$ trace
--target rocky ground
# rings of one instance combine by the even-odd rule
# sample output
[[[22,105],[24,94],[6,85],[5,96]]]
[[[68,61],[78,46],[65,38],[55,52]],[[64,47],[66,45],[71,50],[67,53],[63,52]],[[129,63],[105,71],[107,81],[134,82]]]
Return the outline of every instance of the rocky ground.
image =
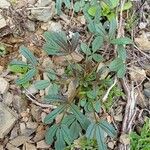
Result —
[[[31,150],[42,149],[46,150],[52,148],[44,142],[44,137],[47,127],[43,122],[43,120],[47,113],[51,111],[51,109],[40,105],[26,97],[23,90],[15,84],[16,75],[11,73],[7,68],[8,65],[11,60],[21,57],[18,50],[21,45],[25,45],[40,58],[41,65],[46,66],[51,66],[55,65],[59,68],[57,70],[60,75],[64,71],[63,67],[58,65],[64,62],[63,57],[52,58],[48,57],[42,52],[43,38],[43,33],[46,31],[65,31],[70,35],[77,31],[81,34],[81,40],[84,40],[85,36],[90,37],[86,31],[85,27],[86,21],[83,15],[73,16],[71,12],[64,10],[64,13],[59,16],[56,13],[55,6],[55,2],[51,0],[10,0],[10,2],[5,0],[0,0],[0,150]],[[150,115],[150,29],[149,27],[150,19],[144,16],[144,11],[145,9],[150,11],[150,5],[146,4],[142,6],[143,8],[143,14],[141,12],[141,21],[138,25],[139,29],[137,33],[133,33],[134,39],[138,46],[139,50],[131,49],[128,52],[131,56],[129,72],[130,86],[134,83],[137,85],[132,89],[136,99],[135,104],[136,110],[135,114],[136,118],[133,117],[133,126],[136,131],[143,125],[144,119]],[[127,102],[126,100],[119,99],[113,110],[105,116],[109,120],[113,120],[113,123],[119,131],[123,123],[125,114],[125,109]],[[108,139],[108,145],[109,149],[118,149],[117,143],[119,141],[124,144],[129,144],[129,139],[123,134],[119,139],[112,141]],[[32,85],[27,90],[33,95],[34,95],[38,102],[41,103],[46,92],[42,90],[39,93]],[[79,55],[74,57],[78,61],[82,60],[83,56]]]

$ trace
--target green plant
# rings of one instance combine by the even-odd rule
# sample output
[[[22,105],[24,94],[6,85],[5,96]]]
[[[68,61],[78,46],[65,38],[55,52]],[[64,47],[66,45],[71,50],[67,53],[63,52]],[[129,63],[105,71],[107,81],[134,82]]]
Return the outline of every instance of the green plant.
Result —
[[[148,118],[144,125],[141,129],[141,133],[139,134],[135,133],[137,132],[133,132],[130,134],[130,138],[131,144],[130,143],[131,150],[149,150],[150,148],[150,119]]]
[[[6,54],[6,48],[1,42],[0,44],[0,56],[2,56]]]
[[[96,139],[99,149],[106,149],[105,140],[104,134],[108,133],[107,134],[112,137],[116,135],[116,132],[112,125],[103,119],[100,118],[99,115],[101,107],[102,85],[103,80],[100,80],[100,73],[96,72],[97,64],[97,60],[94,62],[95,59],[85,59],[83,63],[68,62],[69,66],[67,67],[65,72],[62,78],[58,77],[55,71],[50,68],[44,70],[49,78],[48,80],[42,80],[34,82],[35,88],[40,90],[49,87],[48,95],[45,96],[45,100],[49,103],[55,103],[58,107],[45,117],[44,122],[50,125],[45,137],[47,143],[51,144],[55,141],[55,149],[60,150],[64,149],[68,145],[69,145],[82,134],[85,134],[88,139]],[[62,56],[70,55],[74,52],[78,44],[79,38],[78,32],[72,38],[72,40],[68,41],[66,36],[64,33],[46,32],[44,36],[45,36],[46,42],[43,48],[49,55],[64,55]],[[20,53],[27,59],[27,63],[15,60],[10,63],[10,68],[15,72],[24,74],[15,82],[19,85],[23,85],[30,82],[32,79],[41,69],[35,56],[26,48],[23,45],[20,49]],[[61,90],[63,86],[68,86],[67,95],[63,95]],[[94,120],[88,117],[88,113],[93,113]],[[68,82],[70,83],[64,82],[63,78],[67,77],[70,81]],[[89,63],[92,64],[92,61],[94,66],[87,66]],[[88,57],[93,57],[93,52]],[[59,115],[61,119],[57,119],[57,118]],[[57,123],[53,121],[56,119]],[[86,53],[86,49],[84,52]],[[15,68],[14,70],[11,68]]]

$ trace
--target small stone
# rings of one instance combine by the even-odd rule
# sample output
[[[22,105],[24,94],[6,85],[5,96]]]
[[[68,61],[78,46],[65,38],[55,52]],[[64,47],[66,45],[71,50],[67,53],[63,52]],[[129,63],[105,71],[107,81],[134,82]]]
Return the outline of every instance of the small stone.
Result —
[[[42,67],[45,68],[54,68],[54,65],[51,59],[52,58],[47,57],[49,58],[44,58],[44,60],[42,64]]]
[[[42,23],[41,25],[41,29],[45,31],[48,30],[48,23]]]
[[[9,84],[5,79],[0,77],[0,94],[3,94],[7,92],[9,88]]]
[[[28,88],[28,92],[33,95],[37,94],[38,92],[38,90],[34,87],[36,86],[32,85]]]
[[[26,25],[26,29],[27,27],[28,31],[33,32],[35,31],[35,22],[31,21],[32,20],[27,20]]]
[[[4,138],[4,136],[8,134],[14,125],[17,120],[18,117],[16,113],[14,112],[4,104],[0,102],[0,138]]]
[[[37,150],[34,144],[29,143],[25,143],[25,149],[28,150]]]
[[[33,141],[36,142],[43,140],[45,136],[46,131],[43,125],[41,125],[43,124],[39,125],[36,131],[36,135],[34,136]]]
[[[26,110],[27,108],[27,100],[26,99],[22,99],[20,96],[16,95],[14,97],[13,103],[13,107],[20,113]]]
[[[144,85],[145,88],[150,88],[150,80],[148,83],[147,81]]]
[[[0,13],[0,29],[5,27],[7,25],[6,21],[2,15]]]
[[[115,120],[120,122],[120,120],[121,122],[123,118],[122,114],[121,114],[114,116],[114,118]]]
[[[13,139],[17,137],[19,132],[17,131],[19,131],[19,127],[17,126],[16,126],[12,129],[9,139]]]
[[[108,146],[110,149],[114,149],[114,145],[116,145],[112,142],[110,142],[109,141]]]
[[[3,145],[0,145],[0,150],[4,150],[3,147]]]
[[[120,137],[120,142],[126,145],[130,144],[130,142],[129,135],[125,134],[122,134]]]
[[[44,124],[44,120],[47,114],[44,112],[42,112],[41,115],[41,119]]]
[[[6,146],[7,150],[20,150],[20,149],[9,143],[8,142]]]
[[[47,24],[49,24],[48,27],[48,31],[59,32],[63,31],[62,30],[62,25],[58,22],[51,21]]]
[[[13,98],[13,94],[12,94],[9,92],[8,91],[5,95],[4,93],[3,100],[4,98],[3,103],[4,103],[9,106],[12,104]]]
[[[26,127],[25,123],[20,123],[20,128],[21,134],[24,134],[25,132]]]
[[[30,121],[26,123],[26,127],[30,129],[35,129],[39,126],[38,125],[36,122],[32,122]]]
[[[146,88],[148,89],[144,89],[144,95],[149,98],[150,98],[150,88]]]
[[[8,9],[10,5],[10,3],[6,0],[1,0],[0,3],[0,8],[3,9]]]
[[[0,75],[3,71],[4,67],[2,66],[0,66]]]
[[[85,25],[86,21],[85,17],[84,16],[83,14],[81,17],[80,15],[77,19],[79,20],[81,24]]]
[[[41,120],[41,115],[42,111],[40,107],[33,104],[32,103],[31,113],[34,119],[38,122],[42,121]]]
[[[37,148],[42,149],[50,148],[50,145],[46,144],[44,140],[37,142]]]
[[[31,139],[33,137],[20,136],[16,137],[17,138],[10,140],[12,141],[8,142],[16,147],[18,147],[22,145]]]
[[[37,4],[37,5],[36,9],[32,8],[34,9],[31,9],[31,16],[28,16],[32,19],[35,19],[40,21],[47,22],[54,16],[55,12],[55,2],[51,1],[51,2],[47,7],[47,8],[46,8],[41,9],[40,7],[46,7],[46,6],[43,5],[45,4]],[[38,8],[39,6],[39,9]]]

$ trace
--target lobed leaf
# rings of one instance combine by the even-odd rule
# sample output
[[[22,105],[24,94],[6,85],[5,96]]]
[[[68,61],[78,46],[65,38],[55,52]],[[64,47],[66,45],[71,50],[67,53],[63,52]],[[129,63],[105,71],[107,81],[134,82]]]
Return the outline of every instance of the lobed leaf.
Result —
[[[121,45],[133,44],[133,42],[130,38],[126,37],[120,37],[122,38],[118,38],[111,41],[112,44]]]
[[[39,80],[41,81],[36,81],[34,84],[35,88],[39,90],[42,90],[46,88],[50,85],[50,81],[48,80]]]

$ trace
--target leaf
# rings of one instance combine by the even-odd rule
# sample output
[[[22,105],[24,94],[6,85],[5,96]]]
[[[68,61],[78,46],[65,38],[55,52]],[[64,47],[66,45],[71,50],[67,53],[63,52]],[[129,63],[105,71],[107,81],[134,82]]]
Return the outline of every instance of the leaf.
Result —
[[[101,16],[101,12],[98,8],[100,7],[98,6],[97,6],[93,5],[95,6],[90,6],[89,10],[88,8],[88,13],[92,16],[94,17],[95,16],[97,11],[100,11],[98,12],[99,18]]]
[[[116,136],[116,131],[113,126],[106,121],[105,120],[101,120],[99,124],[99,125],[108,135],[112,137]]]
[[[94,23],[93,22],[89,22],[88,27],[89,31],[92,33],[96,33],[96,29]]]
[[[99,62],[101,62],[105,59],[99,54],[93,54],[92,57],[94,61]]]
[[[76,119],[74,115],[70,114],[70,115],[65,116],[62,121],[62,124],[65,124],[69,127],[75,120]]]
[[[24,84],[31,80],[33,77],[34,76],[36,75],[36,70],[37,69],[33,68],[30,70],[24,75],[19,79],[16,80],[16,84],[19,85]]]
[[[69,9],[71,6],[71,1],[69,0],[64,0],[65,6]]]
[[[112,44],[121,45],[133,44],[133,42],[130,38],[126,37],[120,37],[122,38],[118,38],[111,41]]]
[[[75,51],[79,43],[79,33],[76,32],[73,36],[71,41],[72,45],[72,51]]]
[[[119,46],[117,47],[118,57],[121,58],[124,62],[126,60],[127,54],[126,55],[126,50],[123,46]]]
[[[56,0],[56,4],[57,14],[60,15],[61,13],[61,8],[63,1],[64,0]]]
[[[97,91],[93,90],[89,91],[86,92],[87,97],[91,99],[95,99],[97,96]]]
[[[64,111],[66,107],[66,105],[62,105],[60,106],[47,115],[44,119],[44,123],[47,124],[51,123],[55,118],[56,116]]]
[[[129,1],[125,3],[123,9],[123,11],[128,10],[132,7],[132,3],[133,2]],[[119,11],[120,11],[120,10],[119,9]]]
[[[103,45],[103,41],[104,43],[103,38],[104,37],[98,36],[93,40],[92,45],[92,50],[94,54],[97,50],[99,50]]]
[[[105,39],[107,34],[105,30],[105,29],[101,23],[97,23],[99,24],[95,24],[95,28],[97,33],[98,34],[104,38]]]
[[[65,142],[63,138],[63,134],[61,129],[58,129],[56,133],[56,137],[57,139],[55,143],[55,150],[64,150],[65,146],[66,146]]]
[[[88,127],[86,131],[86,137],[90,139],[93,139],[95,135],[95,126],[97,126],[93,123],[91,123]]]
[[[96,138],[98,145],[99,150],[106,150],[107,149],[105,143],[104,132],[98,124],[96,127],[96,132],[95,130],[96,134]]]
[[[84,98],[85,99],[81,99],[80,102],[81,107],[84,107],[86,103],[86,99]]]
[[[51,103],[58,102],[62,103],[66,102],[66,99],[68,99],[60,95],[51,95],[49,94],[45,96],[44,99],[46,102]]]
[[[38,63],[36,58],[31,51],[27,50],[29,49],[23,46],[21,46],[19,52],[20,50],[20,52],[32,65],[36,66]]]
[[[45,135],[45,140],[47,144],[51,145],[53,143],[54,139],[54,137],[56,133],[58,126],[59,125],[54,124],[54,125],[50,127],[47,131]]]
[[[69,128],[64,124],[62,124],[61,127],[62,134],[64,139],[69,146],[72,142],[72,138],[71,137]]]
[[[83,43],[81,43],[81,48],[82,52],[86,54],[86,55],[90,55],[91,53],[90,49],[87,44]]]
[[[22,74],[26,73],[29,67],[27,63],[26,65],[26,63],[21,61],[14,60],[11,62],[10,63],[8,67],[10,71],[17,73],[24,73]]]
[[[93,105],[94,108],[97,113],[101,112],[100,111],[101,106],[100,101],[96,101]]]
[[[56,72],[52,69],[49,68],[46,72],[47,72],[47,75],[51,80],[55,80],[56,78]]]
[[[80,3],[80,1],[76,1],[78,2],[75,2],[74,6],[74,10],[75,12],[79,12],[81,8]]]
[[[118,79],[119,78],[123,78],[125,76],[126,70],[126,65],[124,63],[123,65],[117,72]]]
[[[59,91],[59,88],[60,86],[54,83],[52,84],[51,84],[48,91],[48,95],[58,95]]]
[[[50,85],[50,81],[48,80],[39,80],[41,81],[36,81],[34,84],[35,88],[39,90],[42,90],[46,88]]]
[[[75,121],[71,124],[70,129],[70,133],[73,140],[77,139],[79,136],[79,134],[82,130],[80,124],[76,121]]]
[[[117,27],[117,22],[115,17],[111,17],[113,18],[110,20],[109,33],[109,38],[112,39],[116,36],[115,35]]]
[[[71,104],[70,107],[71,105],[71,110],[76,117],[76,119],[80,122],[81,126],[85,129],[87,128],[89,123],[90,123],[88,119],[81,113],[79,109],[75,104]]]

